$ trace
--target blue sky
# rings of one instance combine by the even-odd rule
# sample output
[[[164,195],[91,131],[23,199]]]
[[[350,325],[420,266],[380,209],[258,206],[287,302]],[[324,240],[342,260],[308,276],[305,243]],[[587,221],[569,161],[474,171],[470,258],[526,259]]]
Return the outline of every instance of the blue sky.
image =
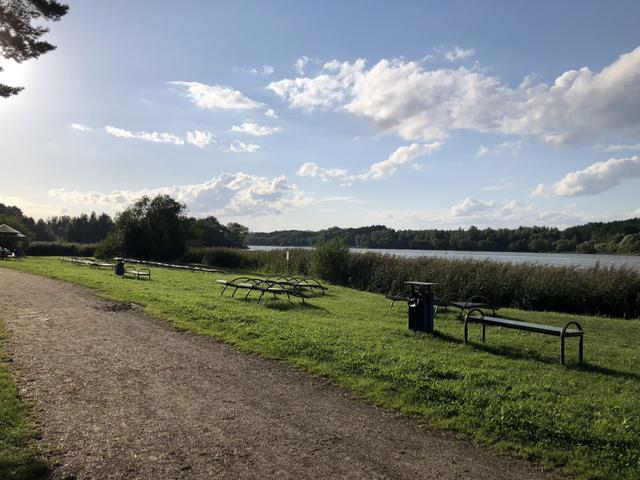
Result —
[[[114,214],[143,194],[168,193],[187,204],[191,215],[217,215],[223,222],[236,221],[258,230],[382,224],[397,228],[442,228],[533,225],[562,226],[640,216],[640,35],[637,30],[640,2],[628,2],[203,2],[126,2],[72,1],[70,13],[52,27],[48,38],[59,49],[20,67],[1,60],[0,82],[25,85],[21,95],[0,102],[0,168],[4,171],[0,202],[16,204],[35,217],[95,211]]]

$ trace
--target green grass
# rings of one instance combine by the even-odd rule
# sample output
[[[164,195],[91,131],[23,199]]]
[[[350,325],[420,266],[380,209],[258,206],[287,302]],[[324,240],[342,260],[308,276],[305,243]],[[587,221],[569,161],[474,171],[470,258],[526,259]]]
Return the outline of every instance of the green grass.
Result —
[[[151,281],[123,280],[108,272],[65,264],[54,258],[31,258],[8,266],[85,285],[104,297],[142,304],[148,314],[171,322],[175,327],[218,338],[243,350],[278,359],[331,379],[334,383],[370,401],[424,418],[430,423],[462,433],[494,448],[537,460],[580,478],[639,479],[640,471],[640,321],[502,309],[500,313],[511,318],[560,325],[569,320],[578,320],[585,330],[585,365],[559,365],[559,338],[503,329],[488,328],[487,344],[463,345],[463,327],[453,314],[437,315],[435,336],[413,333],[406,329],[406,306],[398,305],[386,316],[388,302],[380,295],[332,286],[327,296],[312,299],[307,307],[280,300],[261,303],[220,296],[220,287],[214,280],[235,276],[194,273],[154,268]],[[569,363],[577,360],[577,339],[567,339],[567,356]],[[480,326],[471,326],[470,338],[480,339]]]
[[[7,333],[0,320],[0,479],[31,479],[44,478],[49,470],[48,464],[41,457],[35,443],[37,432],[28,418],[29,410],[28,405],[20,400],[15,382],[9,369],[9,363],[2,349],[7,337]]]

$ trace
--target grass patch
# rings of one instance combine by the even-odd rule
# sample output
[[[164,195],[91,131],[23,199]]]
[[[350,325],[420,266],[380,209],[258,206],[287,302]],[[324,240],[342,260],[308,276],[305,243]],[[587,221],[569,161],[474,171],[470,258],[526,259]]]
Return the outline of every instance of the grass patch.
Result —
[[[3,351],[4,344],[7,338],[7,333],[0,320],[0,479],[34,479],[45,478],[49,471],[48,463],[43,460],[35,443],[38,433],[28,418],[29,412],[29,406],[19,398],[18,391],[9,368],[9,363]]]
[[[503,309],[500,314],[521,320],[560,325],[571,319],[579,322],[585,330],[585,365],[559,366],[559,338],[497,328],[487,329],[487,344],[463,345],[463,327],[454,314],[439,315],[436,321],[437,336],[418,334],[406,330],[406,308],[399,304],[386,316],[387,302],[381,295],[332,286],[327,296],[311,299],[309,307],[281,300],[258,303],[221,295],[215,279],[234,277],[153,268],[152,281],[123,280],[108,272],[63,263],[53,258],[31,258],[6,266],[81,284],[108,298],[141,304],[149,315],[170,321],[175,327],[218,338],[238,348],[285,361],[324,377],[372,402],[422,417],[435,425],[458,431],[494,448],[537,460],[580,478],[640,479],[640,321]],[[567,339],[567,357],[569,364],[577,360],[577,339]],[[480,340],[480,326],[470,326],[470,338]]]

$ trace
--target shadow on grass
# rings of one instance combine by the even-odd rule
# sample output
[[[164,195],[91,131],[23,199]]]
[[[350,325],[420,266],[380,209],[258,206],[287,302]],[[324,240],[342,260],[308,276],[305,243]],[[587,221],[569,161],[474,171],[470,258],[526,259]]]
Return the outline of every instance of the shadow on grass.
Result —
[[[10,480],[41,480],[50,478],[52,472],[49,463],[41,459],[30,459],[25,462],[11,457],[7,458],[0,454],[0,478]]]
[[[327,309],[318,306],[310,303],[307,301],[304,303],[298,301],[291,303],[284,301],[280,301],[277,299],[269,299],[263,303],[262,303],[266,308],[274,310],[283,311],[293,311],[297,310],[316,311],[320,311],[327,312]]]
[[[606,367],[603,367],[586,362],[581,365],[572,365],[573,368],[589,372],[596,373],[613,377],[618,378],[639,381],[640,379],[640,374],[632,372],[623,371],[611,369]]]

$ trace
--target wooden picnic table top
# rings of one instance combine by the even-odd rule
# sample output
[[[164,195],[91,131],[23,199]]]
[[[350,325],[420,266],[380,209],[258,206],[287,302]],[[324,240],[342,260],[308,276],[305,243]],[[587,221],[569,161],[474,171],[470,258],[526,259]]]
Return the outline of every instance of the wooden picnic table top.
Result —
[[[469,302],[456,301],[452,302],[449,302],[449,306],[450,305],[460,308],[471,309],[483,307],[488,307],[489,305],[488,303],[482,302]]]

